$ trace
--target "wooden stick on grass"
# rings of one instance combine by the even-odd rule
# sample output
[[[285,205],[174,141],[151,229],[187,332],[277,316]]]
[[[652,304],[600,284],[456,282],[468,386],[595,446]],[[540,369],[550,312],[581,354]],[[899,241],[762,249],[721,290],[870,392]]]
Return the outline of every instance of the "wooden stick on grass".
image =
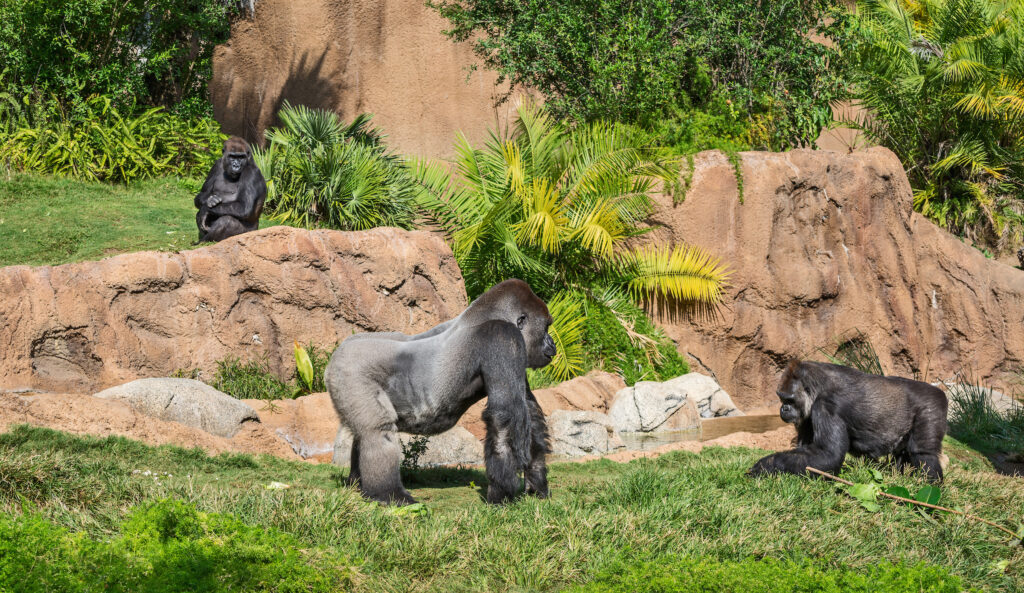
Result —
[[[1017,534],[1011,530],[995,523],[975,515],[949,508],[935,505],[886,493],[881,491],[877,494],[895,500],[964,516],[981,522],[996,528],[1016,538]],[[807,465],[806,470],[824,477],[844,484],[853,487],[853,483],[828,473],[809,466]]]

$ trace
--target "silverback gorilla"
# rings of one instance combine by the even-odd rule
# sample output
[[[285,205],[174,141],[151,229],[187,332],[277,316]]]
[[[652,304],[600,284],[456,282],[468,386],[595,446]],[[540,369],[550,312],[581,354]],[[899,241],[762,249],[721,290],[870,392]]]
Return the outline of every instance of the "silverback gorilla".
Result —
[[[483,416],[487,429],[485,444],[486,473],[489,483],[486,499],[492,504],[513,500],[519,492],[519,471],[525,474],[526,492],[543,498],[548,495],[545,455],[548,451],[547,430],[542,412],[527,383],[526,369],[546,367],[557,351],[548,330],[552,319],[546,306],[524,281],[513,279],[497,284],[477,299],[457,317],[420,334],[384,333],[355,334],[344,340],[331,357],[325,372],[325,382],[340,419],[353,433],[349,484],[357,483],[364,496],[384,503],[407,504],[416,502],[402,484],[399,471],[403,455],[397,431],[434,436],[453,427],[469,407],[486,396],[487,404]]]
[[[222,157],[214,164],[202,188],[195,198],[194,203],[199,210],[195,219],[199,232],[199,242],[216,241],[257,229],[260,216],[267,193],[266,183],[259,169],[253,161],[250,147],[244,139],[234,136],[225,141]]]
[[[807,466],[831,473],[839,470],[847,453],[876,459],[891,454],[900,466],[911,466],[923,469],[930,481],[939,482],[944,478],[939,458],[947,423],[947,397],[941,390],[927,383],[896,377],[887,377],[864,373],[847,367],[826,363],[792,361],[784,371],[777,394],[781,401],[780,416],[784,421],[795,424],[797,429],[797,449],[768,456],[758,461],[748,473],[753,476],[775,473],[805,474]]]

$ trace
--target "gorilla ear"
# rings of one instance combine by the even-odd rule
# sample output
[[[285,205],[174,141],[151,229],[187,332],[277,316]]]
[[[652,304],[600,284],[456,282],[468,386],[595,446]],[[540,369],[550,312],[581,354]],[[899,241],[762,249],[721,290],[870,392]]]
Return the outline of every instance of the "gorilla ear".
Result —
[[[521,314],[517,320],[516,324],[519,329],[522,330],[525,324],[527,317],[525,314]]]

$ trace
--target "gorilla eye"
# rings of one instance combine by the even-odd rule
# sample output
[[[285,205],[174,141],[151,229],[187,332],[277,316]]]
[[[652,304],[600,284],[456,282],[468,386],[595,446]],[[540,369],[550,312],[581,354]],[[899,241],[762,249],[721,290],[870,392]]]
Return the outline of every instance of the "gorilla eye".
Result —
[[[517,325],[520,330],[524,327],[527,316],[525,315],[521,315],[517,320]]]

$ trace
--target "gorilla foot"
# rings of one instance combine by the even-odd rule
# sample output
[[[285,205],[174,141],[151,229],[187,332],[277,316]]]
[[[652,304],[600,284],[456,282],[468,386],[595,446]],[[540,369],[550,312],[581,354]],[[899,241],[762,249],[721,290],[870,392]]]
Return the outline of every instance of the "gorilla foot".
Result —
[[[378,494],[364,493],[364,497],[375,501],[385,505],[396,506],[404,506],[414,504],[418,502],[409,492],[403,490],[399,492],[384,493]]]

